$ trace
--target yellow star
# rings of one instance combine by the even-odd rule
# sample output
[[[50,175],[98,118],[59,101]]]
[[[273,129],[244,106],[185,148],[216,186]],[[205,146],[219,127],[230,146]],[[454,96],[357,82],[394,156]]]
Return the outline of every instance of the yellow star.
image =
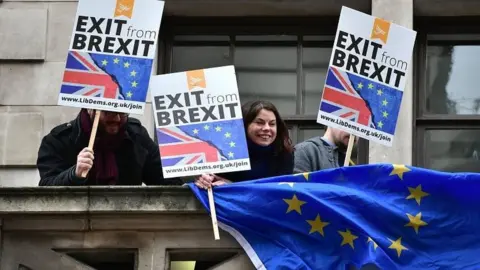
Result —
[[[303,176],[308,182],[309,178],[309,172],[304,172],[306,173],[300,173],[294,174],[294,176],[303,175]]]
[[[307,203],[305,201],[297,200],[299,199],[295,196],[297,195],[293,195],[292,199],[284,199],[284,200],[288,205],[289,206],[286,213],[288,213],[293,210],[294,210],[298,213],[301,214],[301,206]]]
[[[391,249],[395,249],[397,252],[398,257],[400,257],[402,250],[409,250],[401,244],[401,237],[395,241],[389,239],[387,239],[393,243],[388,247]]]
[[[309,234],[311,234],[315,232],[319,232],[323,237],[324,235],[324,233],[323,228],[330,224],[328,223],[330,222],[322,222],[321,218],[320,217],[318,213],[315,220],[307,220],[307,221],[311,226],[311,228]]]
[[[132,93],[130,90],[128,93],[127,91],[127,97],[130,98],[131,98],[133,94]]]
[[[137,87],[137,84],[139,84],[135,81],[134,81],[130,84],[132,84],[132,87]]]
[[[368,86],[369,89],[373,89],[374,87],[375,86],[371,83],[369,83]]]
[[[134,77],[136,76],[137,72],[134,70],[130,72],[130,75]]]
[[[387,118],[388,116],[388,112],[384,111],[383,113],[383,117]]]
[[[375,251],[378,246],[378,244],[374,241],[373,240],[371,237],[368,237],[367,243],[370,242],[372,242],[374,247],[374,249]]]
[[[381,122],[383,121],[379,121],[378,124],[379,127],[382,128],[384,124]]]
[[[109,63],[108,62],[107,60],[103,60],[102,63],[103,66],[105,66]]]
[[[388,104],[388,102],[385,98],[382,102],[383,107],[384,106],[387,106]]]
[[[130,63],[126,62],[124,64],[125,69],[126,67],[127,69],[130,65]]]
[[[113,60],[115,64],[118,64],[119,63],[119,59],[117,58],[116,58]]]
[[[358,238],[358,236],[353,235],[348,229],[344,232],[342,231],[338,231],[339,233],[343,238],[341,245],[342,246],[346,244],[349,244],[354,250],[354,240]]]
[[[380,89],[377,90],[377,95],[379,95],[379,96],[383,94],[383,91]]]
[[[362,89],[363,88],[363,84],[362,83],[358,83],[357,86],[357,88]]]
[[[407,213],[407,215],[410,221],[409,223],[405,225],[405,227],[409,227],[407,226],[413,227],[416,233],[418,234],[419,227],[422,226],[428,225],[429,224],[421,220],[421,217],[422,215],[420,211],[416,216],[411,215]]]
[[[406,199],[415,199],[418,205],[420,205],[421,201],[422,198],[429,195],[429,193],[424,192],[422,189],[422,188],[421,184],[414,188],[408,187],[410,194]]]
[[[401,180],[403,180],[403,174],[410,171],[411,170],[404,165],[393,164],[393,169],[391,173],[390,172],[390,176],[394,175],[398,175]]]

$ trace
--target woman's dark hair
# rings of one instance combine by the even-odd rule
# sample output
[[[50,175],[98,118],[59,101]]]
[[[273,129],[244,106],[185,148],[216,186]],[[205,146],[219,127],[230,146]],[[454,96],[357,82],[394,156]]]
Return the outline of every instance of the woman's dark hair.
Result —
[[[288,129],[285,123],[281,117],[276,107],[271,102],[267,101],[259,100],[260,101],[246,102],[242,107],[243,120],[244,119],[245,132],[247,132],[249,126],[254,120],[257,116],[259,112],[263,109],[270,111],[274,113],[276,119],[277,131],[277,135],[273,143],[276,154],[280,154],[284,152],[292,153],[293,149],[291,140],[289,136]]]

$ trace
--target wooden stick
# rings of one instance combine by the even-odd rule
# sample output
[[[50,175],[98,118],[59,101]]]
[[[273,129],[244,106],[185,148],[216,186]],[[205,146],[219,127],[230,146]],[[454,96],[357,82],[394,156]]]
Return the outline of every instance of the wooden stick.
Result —
[[[355,137],[353,134],[350,134],[348,145],[344,162],[344,166],[349,166],[350,164],[351,156],[353,148]]]
[[[215,207],[213,195],[213,191],[211,187],[209,188],[208,189],[208,194],[209,204],[211,215],[212,222],[214,233],[215,240],[219,240],[220,239],[218,225]]]
[[[88,148],[93,151],[93,148],[96,135],[98,127],[99,120],[101,111],[99,110],[95,110],[95,116],[94,121],[91,132]],[[84,171],[81,176],[83,177],[83,178],[87,176],[88,172],[89,171]]]

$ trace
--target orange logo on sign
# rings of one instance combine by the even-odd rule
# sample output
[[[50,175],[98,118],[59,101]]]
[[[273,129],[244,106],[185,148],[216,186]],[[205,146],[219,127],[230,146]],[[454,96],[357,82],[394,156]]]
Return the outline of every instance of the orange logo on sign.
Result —
[[[132,16],[134,5],[134,1],[136,0],[117,0],[116,5],[114,17],[125,16],[129,18],[133,17]]]
[[[196,70],[188,71],[186,72],[187,76],[187,81],[189,91],[190,90],[196,87],[206,88],[206,83],[204,71],[203,69],[198,69],[200,70]]]
[[[386,44],[387,42],[390,26],[390,22],[384,20],[379,18],[375,18],[374,24],[372,29],[371,38],[372,39],[378,38]]]

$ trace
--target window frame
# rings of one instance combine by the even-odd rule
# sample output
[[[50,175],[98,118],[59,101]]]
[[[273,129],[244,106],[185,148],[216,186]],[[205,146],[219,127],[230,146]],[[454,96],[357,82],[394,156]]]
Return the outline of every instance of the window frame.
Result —
[[[480,129],[480,115],[463,115],[428,113],[426,109],[427,101],[427,71],[427,52],[429,44],[438,45],[480,45],[480,29],[477,27],[480,23],[480,16],[470,17],[416,17],[414,20],[414,27],[417,31],[417,35],[413,58],[413,115],[412,119],[413,133],[413,149],[412,162],[414,166],[425,167],[429,164],[426,154],[426,131],[431,129],[454,130],[464,129],[467,130],[472,130]],[[478,35],[476,39],[458,38],[462,35]],[[440,35],[444,37],[439,39],[429,39],[429,35]],[[459,29],[463,30],[459,33]]]
[[[297,48],[297,93],[295,115],[282,116],[287,125],[295,133],[290,137],[294,143],[300,133],[301,127],[323,126],[316,122],[317,115],[302,115],[305,110],[304,94],[303,55],[303,48],[308,47],[312,48],[328,46],[332,47],[338,23],[338,16],[322,17],[263,17],[227,18],[223,17],[213,18],[177,18],[168,16],[163,19],[160,31],[163,35],[159,38],[158,57],[158,69],[157,74],[168,74],[172,71],[173,47],[178,44],[206,46],[229,43],[230,47],[231,63],[235,64],[235,50],[237,45],[262,46],[291,46],[295,44]],[[253,36],[276,35],[296,36],[297,40],[275,41],[236,41],[235,37],[241,35]],[[190,35],[200,36],[204,35],[221,36],[230,36],[229,41],[175,41],[174,37],[179,35],[185,36]],[[369,164],[369,141],[360,138],[357,151],[357,164]],[[321,36],[332,37],[332,40],[316,40],[312,39],[304,40],[304,36]]]

